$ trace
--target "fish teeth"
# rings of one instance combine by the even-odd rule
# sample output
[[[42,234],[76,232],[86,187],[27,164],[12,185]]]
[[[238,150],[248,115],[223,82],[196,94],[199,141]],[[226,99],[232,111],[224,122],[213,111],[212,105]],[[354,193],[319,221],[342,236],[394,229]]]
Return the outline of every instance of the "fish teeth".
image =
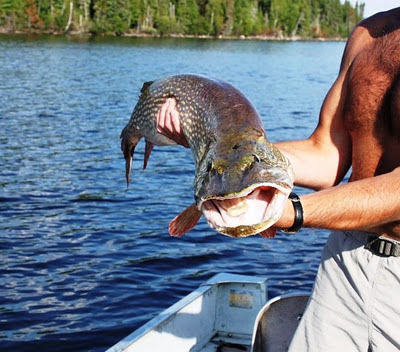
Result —
[[[227,212],[230,216],[235,217],[239,216],[248,211],[248,206],[246,197],[242,197],[240,198],[235,198],[223,200],[220,201],[220,205],[223,209],[227,211]]]

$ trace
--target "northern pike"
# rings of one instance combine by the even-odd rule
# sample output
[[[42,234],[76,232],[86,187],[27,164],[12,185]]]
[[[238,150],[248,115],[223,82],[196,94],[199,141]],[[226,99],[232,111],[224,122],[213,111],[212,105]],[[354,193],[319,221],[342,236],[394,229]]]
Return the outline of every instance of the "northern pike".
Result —
[[[126,162],[126,177],[128,186],[135,147],[143,136],[146,141],[143,168],[146,168],[147,162],[154,145],[171,145],[177,143],[157,132],[157,113],[169,97],[175,99],[184,136],[187,140],[195,160],[196,172],[194,182],[194,196],[195,202],[172,220],[169,226],[169,234],[179,236],[193,228],[203,214],[210,226],[221,233],[233,237],[244,237],[260,233],[262,237],[273,237],[276,231],[269,228],[281,217],[285,203],[293,187],[293,171],[288,159],[271,143],[267,139],[260,116],[249,100],[236,88],[226,82],[201,76],[183,74],[144,83],[139,100],[131,116],[130,120],[121,133],[121,146]]]

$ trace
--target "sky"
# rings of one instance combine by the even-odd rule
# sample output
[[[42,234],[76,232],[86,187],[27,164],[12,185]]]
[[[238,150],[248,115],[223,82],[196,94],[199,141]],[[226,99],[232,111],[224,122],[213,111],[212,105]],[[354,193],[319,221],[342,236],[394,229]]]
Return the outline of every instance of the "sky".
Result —
[[[364,3],[365,5],[364,16],[365,18],[370,16],[376,13],[376,12],[385,11],[391,9],[391,8],[400,7],[400,0],[358,0],[359,3]],[[350,3],[354,5],[358,1],[356,0],[350,0]],[[341,1],[344,2],[344,0]]]

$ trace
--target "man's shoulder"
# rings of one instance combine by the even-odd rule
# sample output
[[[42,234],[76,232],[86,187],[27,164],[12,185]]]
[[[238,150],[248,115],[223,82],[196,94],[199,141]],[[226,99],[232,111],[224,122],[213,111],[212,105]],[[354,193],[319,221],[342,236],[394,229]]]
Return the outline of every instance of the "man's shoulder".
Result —
[[[399,29],[400,27],[400,7],[385,11],[379,12],[363,20],[357,24],[351,36],[366,38],[376,39]]]
[[[348,39],[344,52],[342,59],[341,66],[341,72],[344,73],[348,70],[352,63],[360,52],[364,51],[373,41],[373,39],[370,34],[367,28],[360,24],[355,27],[352,32]]]
[[[342,68],[347,69],[361,51],[362,52],[375,42],[378,39],[400,28],[400,7],[388,11],[376,13],[372,16],[365,19],[356,25],[349,37],[344,54],[342,64]]]
[[[353,30],[348,40],[344,56],[344,60],[348,65],[352,63],[359,53],[374,47],[379,43],[383,43],[389,41],[393,42],[393,39],[398,38],[400,34],[400,7],[388,11],[376,13],[376,14],[361,21]]]

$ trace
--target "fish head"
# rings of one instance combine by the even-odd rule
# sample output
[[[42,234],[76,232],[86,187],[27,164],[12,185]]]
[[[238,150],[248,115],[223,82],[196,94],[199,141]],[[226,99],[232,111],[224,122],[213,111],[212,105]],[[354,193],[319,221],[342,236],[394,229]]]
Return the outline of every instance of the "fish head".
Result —
[[[239,134],[211,147],[199,164],[197,169],[194,188],[197,207],[201,210],[209,225],[220,233],[233,237],[244,237],[264,232],[274,224],[281,216],[287,199],[293,187],[294,178],[292,168],[289,162],[279,150],[266,139],[264,134],[251,137]]]

